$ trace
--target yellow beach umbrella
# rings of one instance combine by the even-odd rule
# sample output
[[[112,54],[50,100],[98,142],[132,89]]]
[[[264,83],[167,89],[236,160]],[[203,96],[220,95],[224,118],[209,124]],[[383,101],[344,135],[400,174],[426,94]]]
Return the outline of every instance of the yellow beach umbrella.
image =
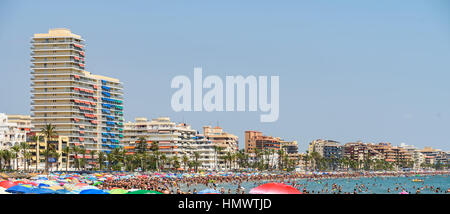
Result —
[[[59,190],[64,189],[64,187],[56,185],[48,187],[45,188],[53,190],[55,191]]]

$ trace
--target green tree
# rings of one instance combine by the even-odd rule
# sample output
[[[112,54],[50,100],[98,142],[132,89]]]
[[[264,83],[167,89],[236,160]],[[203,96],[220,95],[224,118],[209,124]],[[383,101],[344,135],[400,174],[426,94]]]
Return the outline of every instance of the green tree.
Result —
[[[63,153],[66,157],[66,172],[67,172],[69,167],[70,161],[70,154],[71,150],[69,146],[67,146],[63,148]]]
[[[48,173],[49,158],[50,152],[49,153],[50,147],[49,141],[51,141],[56,135],[55,126],[54,126],[51,124],[45,124],[41,131],[41,132],[45,138],[46,145],[45,160],[45,173]]]
[[[200,156],[199,152],[194,152],[194,159],[195,167],[195,171],[198,172],[199,161],[197,160],[201,157]]]
[[[79,155],[81,148],[75,145],[75,146],[72,147],[72,152],[73,150],[75,161],[76,159],[75,163],[77,170],[80,170],[80,160]]]
[[[21,142],[19,145],[22,155],[22,163],[24,167],[24,171],[26,171],[26,162],[25,153],[28,151],[29,147],[28,143],[24,142]]]
[[[20,148],[19,144],[15,144],[11,149],[12,150],[14,159],[15,165],[16,170],[19,170],[18,166],[18,162],[20,154]]]
[[[89,153],[91,158],[90,158],[93,163],[95,159],[94,156],[98,153],[94,150],[90,150],[90,152]],[[93,169],[95,165],[93,167],[92,165],[91,171]]]
[[[86,148],[82,147],[80,149],[80,154],[82,155],[81,166],[85,172],[86,169],[86,155],[87,151]]]
[[[99,169],[102,170],[103,170],[103,167],[105,159],[105,152],[102,151],[98,153],[98,157]]]
[[[136,144],[136,148],[135,146],[136,153],[141,154],[146,153],[147,149],[148,146],[147,141],[144,137],[140,137],[137,143]]]
[[[186,170],[188,162],[189,162],[189,158],[185,153],[182,158],[183,166],[184,170]]]

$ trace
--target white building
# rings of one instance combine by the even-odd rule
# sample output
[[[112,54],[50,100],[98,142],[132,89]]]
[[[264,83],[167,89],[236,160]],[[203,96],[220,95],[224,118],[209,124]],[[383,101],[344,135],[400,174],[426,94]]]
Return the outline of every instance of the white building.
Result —
[[[421,166],[425,161],[425,155],[421,152],[415,146],[411,145],[406,145],[405,143],[401,143],[400,147],[406,150],[411,156],[413,160],[414,164],[413,168],[416,169],[422,168],[421,167]]]
[[[15,145],[17,145],[21,142],[26,142],[26,135],[29,130],[25,129],[20,125],[19,126],[17,122],[10,122],[7,115],[3,113],[0,113],[0,149],[3,150],[8,150]]]
[[[186,168],[189,166],[184,166],[183,157],[186,156],[189,158],[189,162],[194,161],[196,152],[200,155],[197,160],[199,163],[198,169],[214,169],[217,160],[215,156],[214,144],[209,139],[187,124],[183,123],[176,123],[172,121],[167,117],[161,117],[150,121],[145,118],[136,118],[134,122],[129,122],[125,123],[124,136],[123,142],[126,146],[125,149],[132,151],[135,147],[136,144],[142,136],[149,144],[157,142],[159,146],[159,151],[166,156],[168,160],[172,159],[176,157],[180,163],[181,168]]]

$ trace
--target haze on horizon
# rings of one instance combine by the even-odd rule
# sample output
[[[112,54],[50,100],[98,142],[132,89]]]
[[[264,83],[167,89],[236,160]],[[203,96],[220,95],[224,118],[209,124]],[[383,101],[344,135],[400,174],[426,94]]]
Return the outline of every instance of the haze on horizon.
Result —
[[[167,115],[176,122],[186,122],[201,132],[203,125],[220,125],[225,131],[238,135],[243,148],[245,130],[259,130],[265,134],[298,141],[301,153],[305,151],[309,142],[315,139],[331,139],[344,143],[357,141],[370,142],[390,142],[395,145],[404,143],[422,148],[426,145],[450,151],[450,59],[450,2],[443,0],[420,1],[416,0],[386,1],[283,1],[276,4],[272,1],[176,1],[87,1],[67,2],[55,1],[8,0],[0,2],[0,90],[0,111],[9,114],[30,114],[30,40],[34,33],[45,33],[51,28],[67,28],[86,39],[86,70],[93,73],[118,78],[124,83],[125,101],[124,111],[127,122],[138,117],[154,118]],[[280,108],[279,121],[272,123],[259,123],[260,112],[173,112],[170,100],[175,90],[170,87],[171,79],[179,74],[193,78],[193,67],[203,67],[203,76],[216,75],[223,78],[228,75],[280,76]]]

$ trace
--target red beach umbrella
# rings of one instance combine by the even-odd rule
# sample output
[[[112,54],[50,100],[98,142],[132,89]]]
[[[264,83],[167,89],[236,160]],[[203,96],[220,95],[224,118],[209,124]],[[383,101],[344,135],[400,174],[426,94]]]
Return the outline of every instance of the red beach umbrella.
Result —
[[[6,189],[7,189],[13,186],[16,186],[17,184],[13,182],[9,181],[3,181],[1,182],[0,183],[0,187],[2,187]]]
[[[250,190],[249,194],[303,194],[299,190],[289,185],[284,184],[280,183],[268,183],[259,186]]]

